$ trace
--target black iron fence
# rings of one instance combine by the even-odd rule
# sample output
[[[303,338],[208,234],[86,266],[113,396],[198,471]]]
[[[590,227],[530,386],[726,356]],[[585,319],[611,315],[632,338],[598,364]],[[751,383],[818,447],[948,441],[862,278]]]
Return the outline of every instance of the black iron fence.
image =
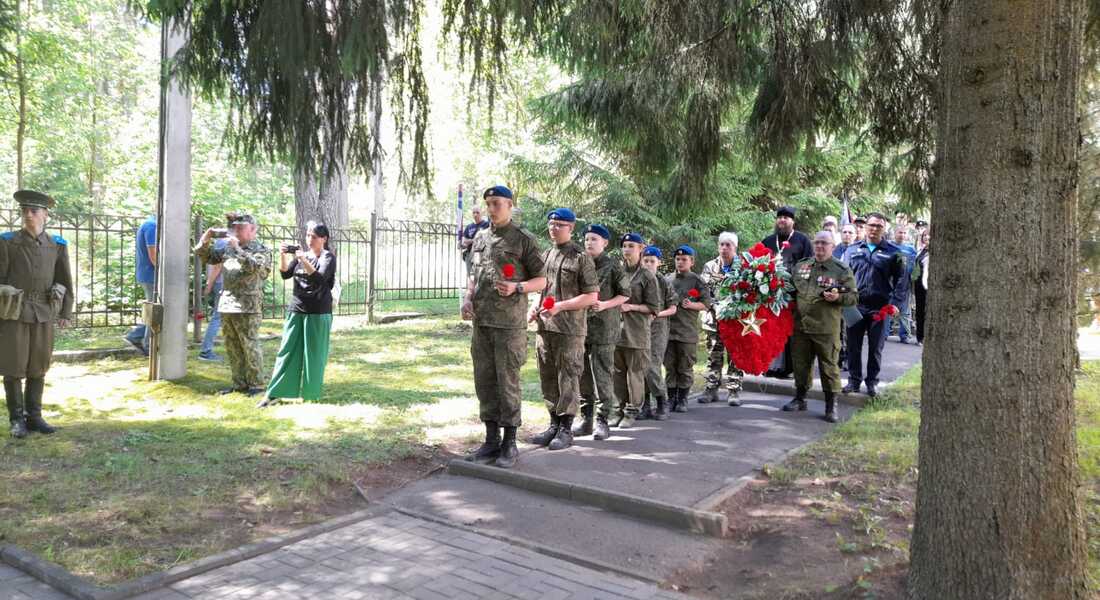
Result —
[[[337,258],[338,302],[334,310],[339,315],[372,315],[386,301],[458,298],[465,284],[465,272],[453,224],[393,220],[372,218],[371,229],[332,229],[330,243]],[[145,297],[135,278],[136,250],[135,246],[136,230],[147,217],[94,214],[65,215],[54,213],[46,229],[67,239],[75,289],[74,324],[79,327],[99,327],[133,325],[140,319],[140,302]],[[284,243],[300,243],[296,226],[260,225],[258,239],[272,250],[274,263],[271,277],[265,285],[264,317],[280,317],[284,312],[293,288],[291,280],[284,281],[278,271],[278,247]],[[192,306],[202,307],[202,297],[195,292],[203,287],[203,266],[194,260],[191,276]],[[16,230],[22,226],[19,211],[12,209],[0,209],[0,231]],[[195,240],[208,225],[198,216],[192,221]]]

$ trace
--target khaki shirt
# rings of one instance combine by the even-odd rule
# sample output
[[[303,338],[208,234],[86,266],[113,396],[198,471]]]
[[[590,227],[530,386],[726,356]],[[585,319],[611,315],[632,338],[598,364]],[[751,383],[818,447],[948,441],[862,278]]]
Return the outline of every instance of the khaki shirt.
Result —
[[[796,289],[794,316],[796,330],[808,334],[835,334],[839,336],[842,317],[842,307],[856,305],[858,300],[857,284],[852,270],[845,264],[830,257],[825,262],[819,262],[813,257],[796,262],[791,278]],[[850,290],[841,294],[838,302],[829,302],[822,297],[822,292],[833,287],[844,288]]]
[[[630,277],[624,270],[620,259],[610,257],[606,252],[594,259],[595,268],[600,287],[598,298],[601,301],[607,301],[619,296],[630,296]],[[614,344],[618,342],[621,332],[622,313],[619,307],[596,312],[587,309],[587,332],[586,343],[591,344]]]
[[[712,300],[718,297],[717,290],[722,281],[729,275],[736,275],[739,258],[736,253],[729,266],[724,265],[720,256],[705,263],[700,274],[703,280],[707,284]],[[712,332],[717,331],[715,308],[713,304],[711,308],[703,313],[702,326],[703,330]]]
[[[600,288],[594,262],[577,243],[570,241],[547,250],[543,255],[547,285],[540,298],[540,302],[548,296],[554,297],[556,302],[566,301],[584,294],[598,292]],[[538,331],[549,331],[566,335],[585,336],[587,332],[586,310],[562,311],[552,317],[543,317],[538,320]]]
[[[630,278],[630,290],[628,304],[646,305],[654,315],[632,311],[623,313],[623,324],[620,339],[617,343],[619,347],[649,350],[651,342],[651,322],[655,314],[660,311],[661,299],[659,286],[656,276],[645,268],[641,268],[639,263],[632,268],[628,265],[624,265],[624,271]]]
[[[679,298],[672,286],[669,278],[658,275],[656,278],[659,285],[661,304],[658,312],[662,312],[670,307],[678,304]],[[659,328],[663,329],[667,331],[669,327],[669,322],[672,317],[656,317],[650,326],[655,330]],[[677,312],[684,309],[678,309]]]
[[[71,271],[66,241],[59,236],[44,233],[34,236],[22,228],[18,231],[0,234],[0,284],[10,285],[23,291],[23,301],[19,321],[27,323],[38,323],[51,322],[57,319],[71,319],[74,297]],[[65,292],[56,315],[51,301],[54,283],[65,287]]]
[[[270,274],[271,268],[271,252],[262,244],[255,240],[235,248],[228,245],[218,249],[209,241],[195,253],[208,264],[222,264],[223,289],[218,302],[218,312],[225,314],[255,314],[262,313],[264,284]]]
[[[700,313],[708,311],[697,311],[680,307],[670,319],[670,341],[674,341],[686,343],[695,343],[699,342],[700,320]],[[690,271],[686,273],[675,273],[668,276],[669,281],[677,296],[682,299],[690,299],[690,290],[698,290],[700,296],[692,300],[703,303],[709,311],[712,303],[709,287],[699,274]]]
[[[471,262],[475,284],[472,300],[475,326],[480,326],[511,329],[525,329],[527,325],[527,294],[516,293],[506,297],[500,295],[494,286],[495,282],[504,278],[502,271],[505,264],[512,264],[515,272],[508,280],[517,283],[545,275],[545,266],[534,235],[510,222],[500,226],[493,225],[478,232],[473,241]]]

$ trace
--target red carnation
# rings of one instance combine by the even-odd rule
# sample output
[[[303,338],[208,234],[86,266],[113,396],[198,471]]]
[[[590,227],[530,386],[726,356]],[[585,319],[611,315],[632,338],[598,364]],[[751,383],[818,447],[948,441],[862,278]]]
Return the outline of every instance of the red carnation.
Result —
[[[737,283],[737,287],[743,290],[747,290],[751,288],[751,284],[747,281],[742,280]]]
[[[790,247],[790,242],[788,241],[783,241],[780,248],[784,250]]]
[[[766,271],[768,266],[762,263],[757,265],[756,270],[762,272]]]
[[[501,267],[501,272],[504,278],[509,279],[515,276],[515,266],[510,263],[506,263]]]
[[[754,257],[757,258],[770,255],[771,251],[765,246],[761,243],[758,243],[748,250],[749,254]]]
[[[779,280],[774,278],[770,280],[769,284],[769,288],[772,290],[778,289],[779,285]]]
[[[757,300],[757,295],[755,292],[751,292],[746,298],[746,302],[749,304],[755,304]]]
[[[744,258],[742,258],[742,268],[748,268],[750,264],[748,260]]]
[[[550,310],[554,308],[556,302],[554,296],[548,296],[543,300],[542,305],[543,309]]]
[[[688,296],[691,298],[697,298],[700,296],[700,292],[696,289],[692,289],[688,291]]]
[[[775,273],[776,269],[776,265],[774,261],[769,263],[768,268],[768,272],[773,273]]]

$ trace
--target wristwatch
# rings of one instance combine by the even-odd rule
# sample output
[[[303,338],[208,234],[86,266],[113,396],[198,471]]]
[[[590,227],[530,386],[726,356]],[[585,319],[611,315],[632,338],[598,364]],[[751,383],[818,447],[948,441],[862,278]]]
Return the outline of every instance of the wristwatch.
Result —
[[[524,293],[523,282],[518,282],[516,286],[516,293],[520,293],[520,294]]]

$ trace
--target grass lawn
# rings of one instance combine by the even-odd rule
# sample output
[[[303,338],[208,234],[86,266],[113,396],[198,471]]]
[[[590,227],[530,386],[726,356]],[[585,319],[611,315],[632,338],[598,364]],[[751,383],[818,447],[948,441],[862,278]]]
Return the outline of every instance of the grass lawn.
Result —
[[[214,392],[229,382],[226,365],[192,360],[188,377],[174,382],[145,382],[145,363],[137,358],[78,364],[56,364],[47,379],[45,416],[64,429],[51,437],[36,435],[18,442],[4,436],[0,446],[6,468],[0,471],[0,543],[14,543],[102,583],[118,582],[365,506],[352,485],[358,480],[372,497],[429,471],[449,456],[481,438],[471,375],[468,327],[456,318],[425,319],[372,327],[348,317],[337,319],[323,403],[286,404],[263,410],[253,409],[254,399],[240,395],[218,396]],[[527,428],[545,424],[532,351],[523,373]],[[270,372],[278,340],[264,342],[264,356]],[[277,321],[264,326],[277,331]]]

